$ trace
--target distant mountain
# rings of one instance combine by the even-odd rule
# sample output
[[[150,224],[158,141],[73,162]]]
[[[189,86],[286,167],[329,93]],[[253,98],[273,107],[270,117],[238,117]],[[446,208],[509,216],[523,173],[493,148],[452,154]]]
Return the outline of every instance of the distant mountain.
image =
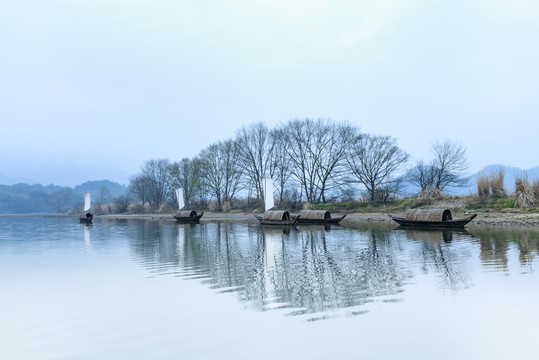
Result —
[[[105,191],[107,191],[113,198],[127,194],[127,186],[125,185],[114,182],[107,180],[99,180],[97,181],[87,181],[82,184],[75,186],[74,191],[78,193],[90,192],[97,195]]]
[[[29,184],[34,183],[31,179],[27,178],[13,178],[0,174],[0,184],[7,185],[12,185],[22,183],[27,183]]]

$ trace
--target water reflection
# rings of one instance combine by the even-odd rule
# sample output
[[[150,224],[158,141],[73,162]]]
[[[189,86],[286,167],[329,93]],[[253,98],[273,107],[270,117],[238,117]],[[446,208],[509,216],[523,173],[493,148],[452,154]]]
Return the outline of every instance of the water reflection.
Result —
[[[279,309],[290,315],[306,315],[310,321],[325,318],[335,311],[345,311],[346,316],[368,312],[367,304],[374,302],[400,302],[404,291],[418,276],[433,275],[439,288],[458,292],[472,285],[470,270],[478,253],[482,264],[497,271],[507,270],[508,252],[511,247],[518,251],[521,264],[531,264],[538,252],[539,244],[537,231],[524,232],[492,230],[410,230],[383,228],[350,229],[337,226],[266,227],[255,224],[229,223],[175,224],[146,221],[136,221],[128,226],[131,237],[130,246],[134,252],[136,261],[144,266],[154,275],[172,275],[190,279],[198,279],[207,285],[222,292],[233,292],[249,307],[262,311]]]
[[[506,271],[508,270],[508,253],[512,244],[516,244],[518,252],[519,261],[522,266],[529,265],[534,261],[539,253],[539,230],[532,228],[477,228],[469,231],[473,236],[479,239],[481,260],[483,265]]]
[[[91,250],[91,245],[90,230],[90,226],[92,226],[88,224],[84,224],[82,225],[83,229],[84,245],[85,250],[87,251]]]

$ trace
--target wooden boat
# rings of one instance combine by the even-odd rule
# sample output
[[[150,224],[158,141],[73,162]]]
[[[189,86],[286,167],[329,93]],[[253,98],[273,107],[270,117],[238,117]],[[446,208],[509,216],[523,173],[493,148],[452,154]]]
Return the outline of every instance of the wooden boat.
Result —
[[[85,214],[80,215],[79,220],[80,223],[83,224],[92,224],[93,216],[94,215],[88,212]]]
[[[176,194],[178,205],[179,211],[177,211],[175,215],[173,215],[177,222],[188,223],[193,223],[198,222],[204,213],[197,214],[196,210],[181,210],[185,205],[183,192],[183,188],[176,189]]]
[[[203,212],[199,214],[194,210],[188,210],[186,211],[178,211],[174,216],[173,214],[174,220],[175,218],[177,222],[187,222],[189,223],[198,222],[203,215],[204,214]]]
[[[85,192],[84,197],[84,206],[83,211],[86,213],[79,216],[79,222],[85,224],[92,224],[93,216],[93,214],[89,212],[91,205],[91,201],[90,194],[89,192]]]
[[[265,209],[263,216],[253,214],[260,223],[264,225],[276,225],[285,226],[294,225],[298,220],[300,216],[291,216],[288,211],[274,210],[268,210],[274,207],[273,190],[273,180],[269,177],[264,177],[262,185],[263,185],[263,190]]]
[[[329,211],[319,210],[302,210],[299,215],[298,224],[336,224],[345,218],[345,215],[338,217],[332,218]]]
[[[273,210],[275,211],[267,211],[261,216],[253,214],[260,223],[264,225],[294,225],[298,220],[300,216],[291,216],[289,212],[287,211]]]
[[[389,217],[400,225],[403,226],[428,227],[440,227],[461,228],[463,227],[478,215],[474,214],[466,218],[452,220],[451,210],[445,209],[410,209],[405,212],[404,217],[398,217],[388,214]]]

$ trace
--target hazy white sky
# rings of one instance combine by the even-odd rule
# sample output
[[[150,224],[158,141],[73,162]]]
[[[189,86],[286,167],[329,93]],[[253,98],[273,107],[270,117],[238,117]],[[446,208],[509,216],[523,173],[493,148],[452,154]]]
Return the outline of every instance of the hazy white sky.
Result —
[[[125,183],[127,176],[136,172],[145,160],[161,158],[178,159],[195,156],[206,145],[231,137],[241,125],[264,120],[270,127],[292,118],[325,118],[357,124],[363,131],[396,137],[400,145],[416,159],[429,159],[429,144],[449,138],[467,147],[472,172],[494,162],[525,168],[538,166],[539,102],[539,1],[441,1],[221,0],[131,0],[27,1],[21,0],[0,2],[0,175],[10,178],[24,178],[39,182],[72,185],[88,180],[107,178]]]

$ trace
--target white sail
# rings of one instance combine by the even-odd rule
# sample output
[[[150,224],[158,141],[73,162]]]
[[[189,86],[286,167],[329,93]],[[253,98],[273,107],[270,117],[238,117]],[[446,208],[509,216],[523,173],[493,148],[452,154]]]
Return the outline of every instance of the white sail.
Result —
[[[85,212],[89,210],[91,206],[90,192],[85,192],[84,197],[84,210]]]
[[[264,178],[263,179],[263,187],[264,195],[265,207],[265,211],[266,211],[274,207],[273,185],[273,183],[272,178],[266,178],[268,177]]]
[[[176,188],[176,193],[178,204],[179,210],[181,210],[185,205],[184,203],[183,188],[178,188],[177,190]]]

